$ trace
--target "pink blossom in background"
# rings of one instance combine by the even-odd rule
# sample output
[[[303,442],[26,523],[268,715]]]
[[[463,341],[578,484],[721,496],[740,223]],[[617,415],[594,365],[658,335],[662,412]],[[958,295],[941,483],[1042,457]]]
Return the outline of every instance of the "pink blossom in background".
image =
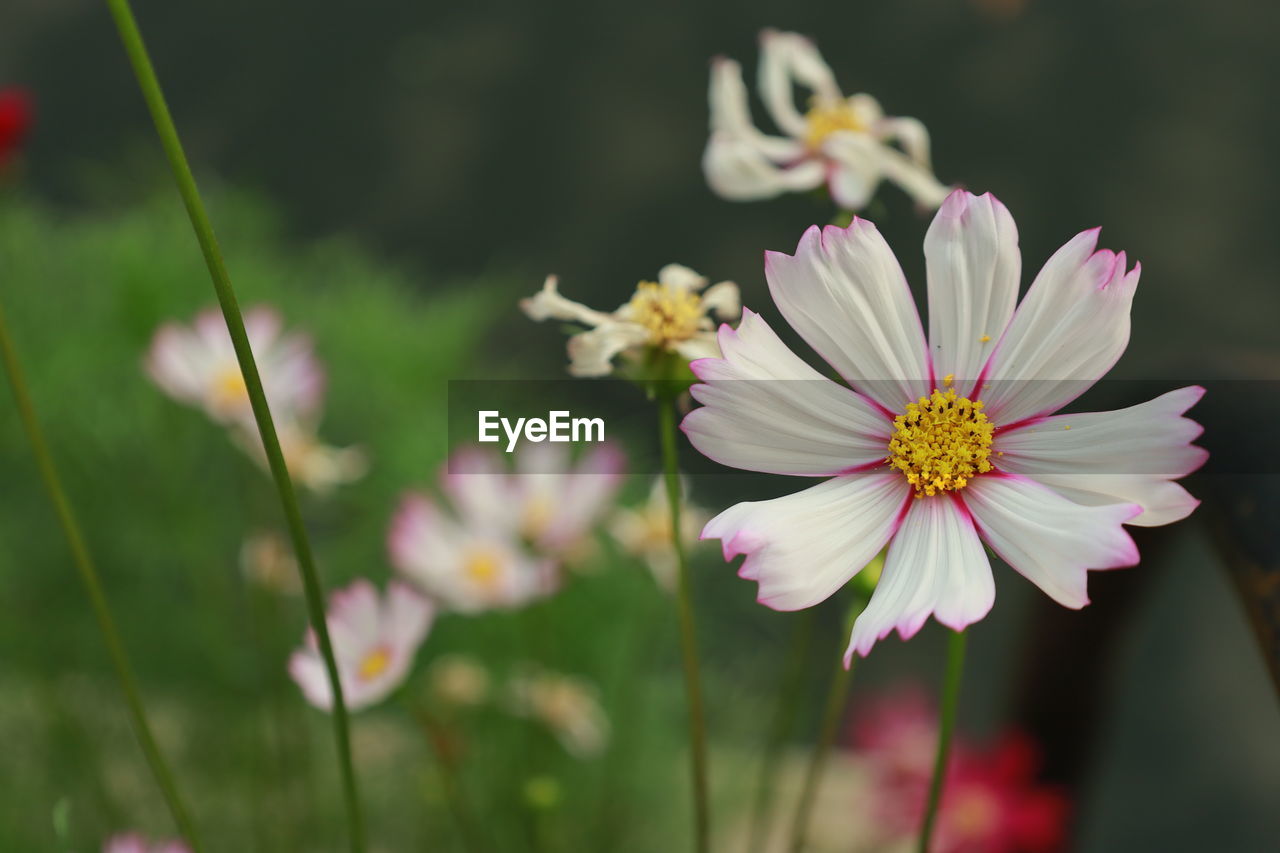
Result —
[[[327,622],[346,704],[352,711],[378,703],[403,683],[430,628],[434,615],[432,604],[404,583],[391,581],[384,596],[369,581],[361,579],[335,592],[330,597]],[[308,630],[303,647],[294,652],[288,663],[289,673],[312,705],[323,710],[331,710],[333,698],[325,667],[314,632]]]
[[[102,853],[191,853],[190,849],[185,843],[176,840],[151,842],[142,835],[132,833],[113,836],[107,840],[102,849]]]
[[[26,90],[15,87],[0,89],[0,171],[4,170],[19,154],[31,128],[33,122],[34,108],[32,98]]]

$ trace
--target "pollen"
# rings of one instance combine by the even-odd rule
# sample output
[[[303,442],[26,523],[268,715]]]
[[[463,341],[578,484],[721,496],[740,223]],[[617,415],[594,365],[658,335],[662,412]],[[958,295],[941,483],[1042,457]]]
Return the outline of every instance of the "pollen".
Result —
[[[385,647],[378,647],[365,655],[361,661],[357,671],[358,677],[364,681],[372,680],[383,673],[389,667],[391,660],[390,652]]]
[[[905,412],[894,420],[895,430],[889,443],[888,465],[903,472],[918,498],[964,488],[975,476],[991,471],[990,457],[994,426],[982,411],[984,403],[958,396],[952,388],[943,393],[935,389],[931,395],[908,405]]]
[[[640,282],[628,305],[630,318],[648,330],[651,344],[656,346],[687,340],[699,331],[704,312],[700,296],[691,290],[652,282]]]
[[[848,103],[841,102],[833,105],[815,105],[805,116],[806,125],[805,142],[812,149],[818,149],[831,133],[842,131],[867,132],[867,126]]]
[[[979,339],[979,343],[988,343],[991,339],[990,335],[983,334]]]
[[[502,562],[498,554],[488,549],[479,549],[468,555],[464,565],[464,572],[467,577],[480,588],[486,590],[492,590],[498,583],[501,574]]]

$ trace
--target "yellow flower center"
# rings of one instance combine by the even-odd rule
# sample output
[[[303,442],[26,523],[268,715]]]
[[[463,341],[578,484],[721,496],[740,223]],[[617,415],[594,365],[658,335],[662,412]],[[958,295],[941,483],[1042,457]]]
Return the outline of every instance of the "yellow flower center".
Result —
[[[698,331],[703,313],[700,295],[690,290],[652,282],[640,282],[629,304],[631,318],[649,331],[650,341],[654,346],[687,340]]]
[[[546,495],[538,495],[531,498],[525,506],[521,523],[521,533],[528,539],[535,540],[541,537],[548,529],[555,518],[555,505]]]
[[[812,149],[818,149],[830,134],[840,131],[866,132],[867,128],[861,119],[847,102],[840,102],[833,105],[815,105],[805,115],[807,126],[805,137],[806,144]]]
[[[383,647],[379,647],[369,652],[361,661],[357,671],[358,677],[363,681],[372,680],[384,672],[388,667],[391,661],[390,651]]]
[[[483,590],[490,591],[495,588],[501,575],[502,563],[500,555],[491,550],[483,549],[472,552],[468,557],[464,566],[464,571],[467,577]]]
[[[982,411],[984,403],[957,396],[953,388],[943,393],[935,389],[930,397],[922,397],[915,403],[908,404],[905,412],[894,420],[895,431],[889,443],[888,465],[902,471],[915,490],[915,497],[933,496],[941,491],[954,491],[964,488],[974,476],[992,470],[990,458],[994,426]]]
[[[211,395],[214,405],[219,411],[230,411],[241,407],[247,403],[248,399],[247,388],[242,374],[237,364],[231,364],[219,370],[212,379]]]

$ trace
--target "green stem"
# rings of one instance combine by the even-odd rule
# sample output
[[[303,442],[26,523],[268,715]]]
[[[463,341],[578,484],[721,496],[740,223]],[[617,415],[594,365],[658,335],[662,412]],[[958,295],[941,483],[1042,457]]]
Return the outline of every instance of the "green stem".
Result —
[[[764,848],[771,832],[777,777],[786,740],[792,730],[801,705],[813,630],[813,608],[802,611],[794,616],[792,634],[787,660],[777,691],[777,701],[754,798],[751,829],[748,841],[748,853],[757,853]]]
[[[951,633],[949,638],[946,670],[937,749],[932,779],[918,845],[918,853],[928,853],[934,826],[943,791],[963,669],[966,644],[966,633],[961,631]]]
[[[38,420],[3,312],[0,307],[0,351],[21,421],[29,439],[38,468],[98,622],[108,654],[128,706],[133,726],[147,761],[167,803],[179,832],[196,853],[202,849],[193,824],[170,770],[153,735],[140,695],[137,683],[118,632],[99,576],[68,498],[65,493],[50,450]]]
[[[677,601],[685,685],[688,705],[688,717],[695,824],[695,849],[701,853],[710,851],[710,822],[708,792],[706,731],[698,663],[695,619],[687,557],[681,533],[681,500],[677,452],[675,398],[666,388],[658,399],[661,443],[665,475],[665,482],[671,518],[673,546],[677,560]]]
[[[128,0],[106,0],[136,76],[199,243],[236,353],[266,456],[278,492],[305,587],[311,625],[316,634],[333,695],[333,723],[350,831],[350,847],[353,853],[364,853],[365,835],[350,744],[348,715],[327,625],[325,596],[295,493],[277,435],[233,287],[214,232]]]
[[[846,668],[842,653],[837,659],[836,666],[825,701],[819,737],[813,748],[792,826],[790,848],[795,853],[805,850],[813,806],[829,754],[842,720],[850,687],[852,683],[857,657],[851,659],[850,663]],[[852,631],[853,623],[866,605],[868,599],[860,592],[856,592],[846,615],[842,637],[847,638]]]

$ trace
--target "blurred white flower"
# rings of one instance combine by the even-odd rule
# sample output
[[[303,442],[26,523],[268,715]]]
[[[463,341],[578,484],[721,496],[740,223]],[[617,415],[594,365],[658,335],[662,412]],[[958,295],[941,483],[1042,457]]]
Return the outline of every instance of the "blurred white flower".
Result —
[[[303,591],[297,564],[291,546],[284,538],[274,531],[259,531],[248,536],[242,545],[240,555],[240,566],[245,577],[261,587],[272,591],[296,595]]]
[[[361,447],[334,447],[323,442],[313,429],[295,420],[276,419],[276,429],[285,463],[293,480],[314,492],[322,494],[332,491],[334,487],[358,480],[368,472],[368,457]],[[232,439],[264,470],[270,470],[260,436],[255,425],[232,427]]]
[[[331,595],[327,623],[339,672],[339,678],[348,709],[355,710],[369,706],[385,698],[404,681],[434,618],[434,609],[430,603],[407,585],[392,580],[384,596],[369,581],[361,579]],[[293,653],[288,664],[289,673],[312,705],[323,710],[332,709],[332,693],[314,631],[308,630],[304,646]]]
[[[591,530],[610,510],[622,480],[626,459],[615,445],[604,443],[588,447],[575,463],[566,445],[547,443],[522,445],[516,453],[512,472],[497,451],[471,446],[454,452],[442,473],[442,486],[461,516],[474,525],[509,530],[539,554],[569,562],[581,556],[589,548]]]
[[[613,372],[612,358],[620,354],[635,358],[654,351],[676,352],[686,360],[719,355],[712,318],[728,321],[737,319],[741,310],[739,292],[736,284],[727,280],[708,287],[708,279],[682,265],[670,264],[660,269],[657,281],[641,281],[630,300],[611,313],[596,311],[559,295],[556,276],[548,276],[541,291],[519,303],[525,314],[535,321],[554,319],[583,325],[589,328],[571,336],[568,342],[571,375],[584,377],[605,376]]]
[[[598,690],[583,678],[537,669],[511,677],[508,687],[510,707],[513,713],[538,720],[552,732],[568,752],[578,758],[589,758],[600,754],[606,748],[610,735],[610,723],[600,703]]]
[[[515,608],[551,594],[559,585],[553,560],[530,555],[504,526],[475,524],[448,514],[422,493],[408,493],[402,499],[391,525],[388,541],[391,563],[402,575],[447,609],[470,613],[491,609]]]
[[[877,100],[866,93],[844,97],[831,71],[809,38],[769,29],[762,31],[759,85],[767,110],[783,136],[766,135],[753,124],[740,64],[724,57],[713,60],[709,94],[711,133],[703,159],[704,172],[711,188],[725,199],[746,201],[770,198],[786,192],[805,192],[826,184],[832,200],[844,210],[859,211],[869,203],[882,179],[897,184],[922,207],[937,208],[951,190],[935,178],[930,162],[928,132],[917,119],[885,116]],[[795,84],[812,92],[809,108],[804,112],[797,108],[792,91]]]
[[[491,690],[491,679],[488,671],[477,659],[461,654],[440,655],[431,665],[428,671],[429,688],[433,696],[445,704],[457,707],[472,707],[480,705],[488,700]]]
[[[663,478],[658,476],[653,482],[647,502],[638,507],[619,507],[611,518],[608,528],[611,534],[624,550],[646,562],[658,583],[669,592],[675,589],[677,569],[676,555],[673,547],[670,507]],[[701,529],[710,518],[710,513],[687,502],[687,483],[681,478],[681,537],[686,546],[698,541]]]
[[[190,848],[183,842],[177,840],[158,842],[151,842],[143,836],[135,833],[130,833],[114,836],[106,841],[102,849],[104,853],[190,853]]]
[[[253,426],[253,418],[246,386],[223,317],[216,309],[201,311],[190,326],[167,322],[156,332],[144,364],[147,373],[160,388],[176,400],[202,409],[217,423]],[[273,416],[280,419],[311,418],[317,414],[324,396],[325,374],[315,356],[309,337],[296,333],[281,335],[282,320],[274,310],[259,306],[244,311],[245,326]]]

